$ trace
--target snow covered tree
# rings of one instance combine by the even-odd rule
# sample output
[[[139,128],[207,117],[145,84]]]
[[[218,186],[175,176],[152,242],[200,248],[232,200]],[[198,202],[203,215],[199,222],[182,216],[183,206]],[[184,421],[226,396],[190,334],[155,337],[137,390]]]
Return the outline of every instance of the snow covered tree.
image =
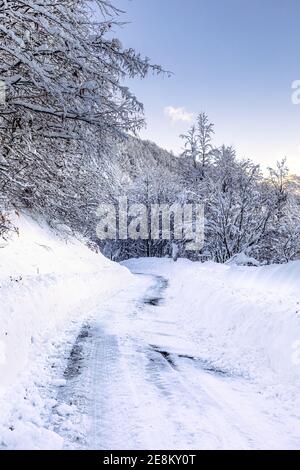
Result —
[[[1,172],[0,179],[0,191],[9,195],[10,200],[21,202],[28,207],[43,207],[45,202],[54,203],[59,200],[61,187],[57,187],[58,181],[72,178],[71,174],[66,172],[65,162],[87,157],[96,158],[107,153],[106,140],[112,136],[117,137],[140,128],[143,123],[143,106],[122,82],[125,77],[144,76],[150,71],[160,73],[162,68],[151,64],[132,49],[124,49],[119,40],[112,38],[110,32],[118,12],[108,0],[87,1],[83,0],[41,0],[37,2],[30,0],[6,0],[0,3],[0,77],[6,87],[6,102],[0,109]],[[94,20],[96,6],[99,22]],[[69,173],[72,165],[68,166]]]
[[[213,154],[212,139],[214,132],[214,125],[209,121],[208,117],[205,113],[201,113],[198,117],[197,122],[197,134],[199,146],[199,154],[201,169],[201,176],[203,177],[205,176],[205,172],[207,165],[211,162],[211,158]]]
[[[300,255],[300,226],[299,222],[300,210],[299,199],[290,186],[289,171],[286,164],[286,158],[278,162],[275,169],[269,167],[269,176],[266,182],[271,218],[266,232],[259,247],[259,255],[262,260],[269,263],[274,262],[282,263],[292,260],[298,259]]]
[[[269,180],[274,191],[274,203],[276,210],[277,216],[280,220],[283,214],[283,210],[288,198],[288,180],[289,170],[286,164],[286,157],[282,160],[277,162],[276,169],[269,168]]]
[[[233,147],[223,147],[217,151],[211,187],[210,196],[207,202],[206,220],[207,248],[213,258],[219,262],[224,262],[240,252],[250,256],[252,250],[258,245],[266,232],[271,215],[271,210],[268,204],[268,196],[263,193],[263,177],[259,167],[248,160],[238,161]]]
[[[191,160],[192,161],[195,168],[196,168],[199,154],[200,152],[198,145],[197,133],[196,128],[195,126],[191,126],[193,127],[189,130],[187,134],[182,134],[180,137],[185,140],[184,141],[184,145],[185,149],[182,154],[182,156],[187,158]]]
[[[182,155],[189,158],[193,161],[194,167],[199,167],[200,171],[200,177],[203,179],[205,175],[206,167],[211,163],[213,155],[212,137],[214,133],[214,124],[210,122],[208,116],[203,112],[198,115],[196,126],[195,124],[187,133],[180,136],[184,141],[184,145],[185,149]]]

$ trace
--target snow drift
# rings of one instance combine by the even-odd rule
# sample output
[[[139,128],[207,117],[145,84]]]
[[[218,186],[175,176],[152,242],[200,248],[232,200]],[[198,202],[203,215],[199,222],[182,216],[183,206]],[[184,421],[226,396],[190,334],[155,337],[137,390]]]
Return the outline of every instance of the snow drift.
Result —
[[[20,234],[14,234],[9,242],[0,244],[0,411],[0,448],[16,449],[21,448],[63,448],[63,438],[49,422],[53,407],[60,412],[55,395],[64,375],[66,361],[84,321],[92,317],[104,322],[110,333],[122,338],[131,337],[136,340],[142,335],[147,351],[150,345],[179,357],[193,357],[221,376],[242,380],[246,387],[252,387],[271,404],[267,409],[276,421],[280,403],[280,419],[289,420],[289,428],[298,430],[300,401],[298,396],[300,364],[300,262],[260,267],[252,267],[193,262],[181,259],[176,263],[169,259],[138,259],[126,261],[125,267],[111,262],[85,245],[85,241],[59,235],[42,222],[33,221],[30,217],[16,215],[14,222]],[[149,316],[132,315],[133,306],[149,285],[148,276],[133,276],[127,268],[140,273],[154,273],[169,280],[162,304]],[[151,318],[160,325],[156,335],[151,329]],[[227,391],[224,384],[216,381],[222,393]],[[142,362],[143,358],[138,347],[135,354]],[[56,392],[50,393],[52,385]],[[159,323],[164,318],[169,321]],[[199,394],[202,386],[199,381]]]
[[[20,216],[14,215],[14,223],[18,228],[19,234],[13,234],[12,239],[6,243],[1,240],[0,249],[0,356],[0,396],[7,392],[16,384],[20,383],[22,373],[27,371],[34,362],[35,355],[39,354],[71,320],[85,316],[106,298],[115,294],[119,290],[134,282],[134,278],[127,269],[111,262],[99,253],[94,252],[76,238],[59,236],[44,223],[35,221],[24,215]]]
[[[197,351],[186,351],[212,363],[220,369],[230,373],[243,375],[252,379],[262,381],[266,384],[289,385],[300,386],[300,262],[294,262],[284,265],[274,265],[259,267],[246,267],[222,265],[211,262],[200,263],[183,260],[174,263],[167,259],[137,259],[128,261],[124,264],[134,271],[144,271],[165,276],[170,282],[166,304],[173,310],[174,318],[197,344]],[[178,343],[175,348],[181,348]]]

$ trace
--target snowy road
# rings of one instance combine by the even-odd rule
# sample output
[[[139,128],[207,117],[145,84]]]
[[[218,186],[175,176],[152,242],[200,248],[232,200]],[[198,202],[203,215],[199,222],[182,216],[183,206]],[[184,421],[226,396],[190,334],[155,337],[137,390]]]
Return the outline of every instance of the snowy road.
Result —
[[[286,421],[284,406],[278,410],[278,402],[261,394],[256,385],[240,374],[217,367],[206,358],[201,357],[198,341],[180,321],[166,299],[168,280],[161,276],[140,272],[139,276],[143,277],[146,288],[137,299],[136,292],[122,291],[108,303],[100,318],[92,318],[83,326],[71,351],[64,374],[65,384],[59,389],[50,427],[64,439],[64,448],[111,449],[279,449],[299,448],[299,419],[290,415]]]

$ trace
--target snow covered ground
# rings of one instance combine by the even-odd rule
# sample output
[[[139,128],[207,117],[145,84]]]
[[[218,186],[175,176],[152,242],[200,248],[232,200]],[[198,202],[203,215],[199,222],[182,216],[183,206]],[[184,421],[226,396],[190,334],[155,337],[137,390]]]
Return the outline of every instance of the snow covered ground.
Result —
[[[144,316],[138,321],[145,342],[154,346],[155,352],[159,351],[176,372],[176,380],[182,382],[191,395],[184,406],[184,400],[178,396],[178,407],[172,406],[177,412],[184,407],[193,416],[197,416],[197,427],[191,418],[182,420],[194,437],[187,443],[181,435],[181,442],[196,448],[219,448],[266,449],[300,448],[300,402],[299,398],[300,372],[299,348],[300,326],[299,301],[300,262],[295,262],[288,265],[254,268],[218,265],[211,263],[201,264],[183,260],[174,263],[170,260],[139,259],[125,262],[132,271],[158,274],[169,280],[169,286],[165,294],[164,303],[148,317]],[[171,379],[166,387],[174,397],[174,390]],[[200,425],[203,432],[196,432]]]
[[[92,252],[79,241],[61,239],[47,228],[21,216],[20,235],[0,251],[1,381],[0,448],[127,449],[300,449],[300,401],[298,396],[300,364],[300,262],[280,266],[252,267],[225,266],[212,263],[193,263],[187,260],[151,259],[130,260],[119,266]]]
[[[8,242],[0,241],[0,448],[28,448],[61,447],[61,438],[47,429],[43,417],[43,410],[52,404],[47,394],[43,397],[43,390],[52,380],[56,383],[55,373],[51,374],[56,367],[52,360],[61,344],[67,355],[85,319],[95,311],[101,317],[101,305],[107,300],[133,285],[137,287],[142,283],[133,277],[127,269],[109,261],[99,253],[97,254],[87,247],[84,242],[69,236],[58,235],[43,222],[38,222],[27,216],[14,214],[14,221],[19,230],[19,235],[15,234]],[[58,357],[58,361],[62,366],[64,357]],[[58,352],[63,356],[62,350]]]

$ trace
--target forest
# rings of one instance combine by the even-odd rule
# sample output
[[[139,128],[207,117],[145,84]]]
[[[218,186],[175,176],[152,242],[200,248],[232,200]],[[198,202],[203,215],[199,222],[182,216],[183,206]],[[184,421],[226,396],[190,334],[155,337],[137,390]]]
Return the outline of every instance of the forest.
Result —
[[[211,260],[222,263],[235,259],[251,264],[285,263],[300,257],[299,217],[300,213],[299,178],[290,175],[285,157],[266,173],[249,159],[240,157],[232,146],[215,147],[214,142],[215,126],[201,109],[194,124],[186,135],[182,135],[182,152],[178,155],[168,152],[152,142],[140,140],[137,133],[145,124],[143,105],[125,84],[127,78],[139,77],[143,79],[149,74],[169,76],[171,72],[143,57],[136,50],[124,48],[116,36],[123,14],[108,1],[87,2],[82,0],[51,0],[31,1],[5,0],[0,3],[0,77],[4,87],[5,98],[0,105],[0,236],[7,237],[14,228],[9,219],[9,210],[24,210],[43,216],[53,228],[63,231],[72,231],[99,245],[105,255],[114,260],[151,255],[159,257],[171,256],[174,240],[98,240],[96,232],[97,220],[97,208],[100,203],[116,204],[119,197],[126,196],[130,203],[157,204],[185,204],[190,202],[203,204],[205,212],[205,245],[199,252],[186,252],[183,241],[176,243],[179,256],[202,261]]]

